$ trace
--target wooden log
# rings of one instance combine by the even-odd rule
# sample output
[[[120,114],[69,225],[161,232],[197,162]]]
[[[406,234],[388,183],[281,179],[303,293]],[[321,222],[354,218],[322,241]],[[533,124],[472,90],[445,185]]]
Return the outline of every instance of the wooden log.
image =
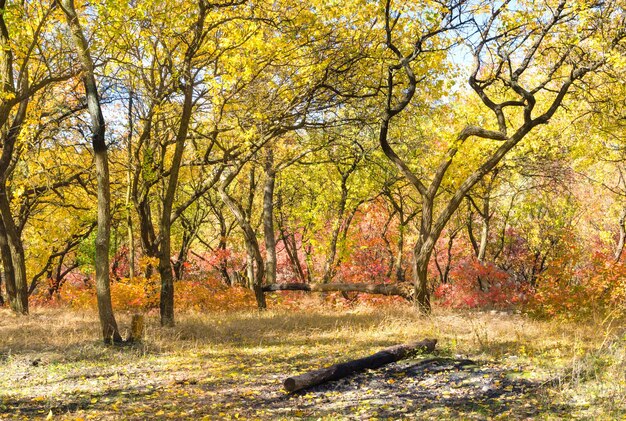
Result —
[[[432,352],[437,342],[437,339],[426,339],[421,341],[409,344],[399,345],[385,349],[367,357],[337,364],[329,367],[308,372],[300,375],[287,378],[283,383],[284,388],[289,392],[293,392],[321,384],[330,381],[338,380],[354,373],[369,369],[375,369],[387,364],[404,359],[421,352]]]
[[[358,292],[391,296],[399,296],[411,301],[411,292],[409,287],[387,284],[372,284],[350,283],[327,283],[329,284],[315,283],[308,284],[302,283],[281,283],[277,284],[271,284],[263,286],[263,291],[266,292],[286,290],[295,291],[328,292]]]

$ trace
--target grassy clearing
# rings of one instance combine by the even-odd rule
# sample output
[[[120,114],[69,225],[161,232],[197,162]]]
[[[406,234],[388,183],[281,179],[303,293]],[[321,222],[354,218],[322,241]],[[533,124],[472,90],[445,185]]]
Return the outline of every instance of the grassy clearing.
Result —
[[[125,348],[106,347],[96,340],[99,332],[95,314],[41,309],[28,318],[13,316],[9,311],[0,311],[0,419],[28,419],[52,415],[54,419],[120,419],[201,418],[288,419],[296,417],[332,419],[357,418],[527,418],[572,418],[613,419],[626,415],[626,371],[624,331],[615,324],[593,325],[535,321],[524,316],[500,313],[436,311],[432,317],[420,317],[411,307],[359,308],[341,312],[309,306],[301,311],[279,310],[225,314],[180,314],[176,328],[161,329],[156,318],[148,317],[144,344]],[[380,348],[426,337],[438,338],[438,356],[479,360],[488,384],[473,388],[473,393],[487,393],[478,400],[459,400],[470,390],[462,387],[457,373],[450,378],[439,378],[428,395],[414,395],[421,385],[435,384],[433,379],[410,378],[405,372],[389,372],[385,378],[362,377],[344,382],[343,389],[323,388],[291,396],[281,390],[281,381],[288,375],[377,352]],[[493,387],[510,379],[526,382],[530,387],[505,386],[509,393],[493,394]],[[401,407],[385,395],[399,392]],[[121,317],[121,325],[129,325],[129,316]]]

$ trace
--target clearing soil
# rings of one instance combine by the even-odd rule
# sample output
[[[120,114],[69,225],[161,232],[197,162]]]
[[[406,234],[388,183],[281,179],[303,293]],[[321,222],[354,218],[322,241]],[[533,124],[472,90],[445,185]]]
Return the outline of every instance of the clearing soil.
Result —
[[[3,312],[0,319],[0,419],[199,419],[459,419],[612,418],[626,415],[623,338],[608,327],[588,326],[536,322],[521,315],[469,312],[443,313],[421,318],[410,307],[392,310],[363,308],[347,311],[314,310],[180,316],[176,328],[163,329],[149,316],[144,344],[120,348],[107,347],[95,341],[99,329],[94,315],[42,310],[25,319]],[[398,362],[292,394],[285,393],[281,382],[288,376],[350,359],[365,356],[391,345],[409,342],[426,337],[436,337],[439,341],[436,353]]]

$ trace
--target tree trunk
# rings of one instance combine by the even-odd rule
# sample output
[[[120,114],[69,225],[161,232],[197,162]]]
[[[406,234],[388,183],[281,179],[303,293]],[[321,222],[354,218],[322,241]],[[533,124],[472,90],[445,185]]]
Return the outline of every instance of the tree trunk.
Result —
[[[482,266],[485,261],[488,242],[491,215],[490,214],[490,205],[489,194],[483,200],[483,208],[480,214],[482,219],[482,225],[480,243],[478,250],[477,259]],[[481,291],[487,291],[489,286],[486,280],[482,277],[478,275],[478,285]]]
[[[278,225],[278,229],[280,234],[280,238],[283,244],[285,251],[289,258],[291,265],[299,280],[304,283],[306,279],[298,254],[298,248],[295,233],[288,233],[284,224],[285,219],[282,210],[282,200],[280,194],[279,194],[277,202],[278,218],[277,217]]]
[[[276,283],[276,242],[274,226],[274,192],[276,175],[273,166],[273,153],[271,149],[268,149],[265,167],[265,173],[266,177],[264,189],[263,202],[263,218],[264,236],[266,252],[265,273],[265,278],[267,283]]]
[[[224,283],[229,286],[232,286],[232,281],[228,273],[227,260],[226,262],[225,254],[227,246],[227,238],[228,232],[226,222],[223,216],[220,211],[218,218],[220,227],[220,236],[218,244],[218,250],[222,251],[222,255],[219,262],[218,267],[221,276]]]
[[[397,246],[397,254],[394,263],[394,271],[397,282],[404,282],[405,278],[404,275],[403,260],[404,238],[404,233],[406,226],[400,223],[398,236],[396,244]]]
[[[161,249],[159,255],[159,272],[161,281],[160,300],[160,320],[161,326],[174,326],[174,279],[170,260],[171,242],[168,231],[167,235],[164,235],[161,241]]]
[[[4,279],[9,304],[14,312],[21,314],[22,312],[21,303],[17,298],[17,294],[13,269],[13,262],[4,224],[0,216],[0,254],[2,258],[3,270],[2,278]]]
[[[306,247],[303,243],[303,250],[305,254],[305,263],[307,270],[307,279],[309,283],[312,283],[313,276],[314,270],[314,266],[312,256],[312,245],[307,243]],[[304,238],[302,241],[303,241],[304,244]]]
[[[336,220],[333,226],[331,241],[327,258],[324,267],[323,282],[330,282],[334,275],[334,263],[336,255],[338,241],[348,196],[347,182],[350,175],[354,170],[352,170],[342,174],[341,187],[341,196],[336,216]]]
[[[181,222],[183,229],[181,245],[175,262],[173,265],[175,276],[177,281],[181,281],[185,275],[185,264],[188,260],[188,255],[192,244],[197,236],[199,227],[201,223],[194,219],[193,221],[181,218]]]
[[[127,206],[128,215],[127,216],[127,232],[129,247],[128,253],[129,267],[129,278],[132,282],[135,276],[135,251],[134,232],[133,228],[132,217],[130,214],[130,206]]]
[[[146,182],[143,168],[151,165],[152,163],[145,162],[147,158],[141,156],[140,151],[146,149],[151,149],[144,145],[151,140],[154,112],[154,104],[158,100],[154,98],[150,104],[149,109],[145,117],[134,154],[134,161],[137,162],[145,161],[133,168],[130,163],[133,158],[129,156],[129,172],[132,172],[132,180],[130,184],[131,199],[133,203],[138,219],[138,231],[140,244],[143,251],[144,255],[150,259],[158,259],[158,241],[153,222],[150,197],[156,196],[149,191],[154,184]],[[148,263],[145,268],[143,276],[148,280],[152,277],[154,270],[152,263]],[[144,181],[143,190],[140,190],[140,182],[143,175]],[[131,148],[131,140],[129,137],[129,152]],[[130,122],[132,122],[131,116],[129,115]]]
[[[485,261],[488,242],[488,239],[490,223],[489,218],[484,218],[481,231],[481,238],[477,258],[482,264]]]
[[[218,189],[221,197],[226,206],[230,209],[243,232],[248,258],[248,265],[247,269],[249,282],[252,282],[251,288],[255,293],[257,304],[259,309],[266,309],[266,304],[264,295],[261,291],[265,272],[264,269],[265,267],[256,236],[255,232],[250,223],[243,208],[227,193],[224,186],[220,185]]]
[[[255,254],[253,246],[245,238],[246,252],[246,286],[250,289],[254,289],[255,269]]]
[[[280,227],[280,232],[281,240],[283,243],[285,251],[289,258],[292,267],[296,275],[300,282],[306,282],[306,277],[302,268],[298,254],[297,242],[294,233],[289,234],[285,233],[284,228]]]
[[[129,127],[128,132],[127,143],[127,188],[125,205],[126,205],[127,216],[126,220],[127,224],[128,248],[129,270],[129,278],[132,282],[135,276],[135,247],[133,225],[131,211],[132,183],[132,166],[133,160],[132,147],[133,125],[133,118],[132,114],[133,106],[133,93],[132,89],[129,93],[128,116],[128,123]]]
[[[2,217],[5,233],[10,251],[13,275],[15,284],[15,302],[14,311],[23,314],[28,314],[29,310],[28,301],[28,284],[26,274],[25,260],[23,247],[19,232],[14,222],[12,215],[5,185],[0,186],[0,214]]]
[[[414,289],[415,303],[421,312],[429,315],[431,311],[430,294],[428,279],[428,266],[430,258],[434,249],[435,243],[432,236],[432,231],[433,197],[422,196],[422,216],[419,236],[413,252],[414,258],[413,265]]]
[[[473,251],[476,256],[479,254],[479,246],[474,234],[473,214],[472,207],[471,209],[472,203],[469,204],[469,209],[466,226],[469,240],[472,247]],[[469,198],[468,201],[469,203]]]
[[[330,381],[337,380],[367,369],[375,369],[390,363],[398,361],[423,352],[432,352],[436,345],[437,339],[425,339],[425,340],[405,345],[400,345],[384,349],[370,356],[338,364],[292,377],[287,378],[283,384],[284,388],[289,392],[293,392],[321,384]]]
[[[420,311],[426,314],[430,314],[431,312],[430,291],[428,287],[428,264],[430,257],[430,253],[423,251],[417,253],[414,258],[414,291],[415,303]]]
[[[96,171],[97,184],[98,216],[97,232],[95,249],[96,289],[98,308],[104,343],[117,343],[122,341],[113,312],[110,293],[109,274],[110,213],[110,188],[107,149],[105,138],[105,123],[100,104],[94,73],[94,68],[88,45],[79,22],[74,6],[73,0],[61,0],[60,4],[66,17],[72,36],[73,42],[82,66],[83,72],[82,76],[87,98],[87,103],[91,121],[92,141]]]
[[[98,105],[95,115],[92,114],[92,121],[98,121],[94,132],[100,135],[94,134],[94,154],[96,170],[98,205],[98,222],[96,238],[96,289],[99,313],[105,342],[122,342],[113,312],[110,292],[109,267],[110,219],[110,191],[107,149],[104,138],[104,120]],[[95,90],[95,80],[93,80],[93,87]]]
[[[178,178],[193,107],[193,83],[191,71],[190,55],[183,72],[183,77],[185,81],[183,106],[180,124],[176,136],[175,148],[170,170],[166,193],[163,200],[163,209],[161,214],[159,230],[160,245],[159,250],[159,271],[161,279],[160,308],[161,326],[174,326],[174,281],[171,262],[171,219],[173,204],[178,183]]]
[[[16,92],[14,75],[15,71],[14,67],[12,45],[3,12],[0,18],[0,95],[4,98],[0,103],[0,119],[2,152],[0,158],[0,217],[3,221],[3,242],[8,248],[10,256],[3,259],[6,266],[5,270],[11,274],[6,287],[12,288],[13,296],[11,303],[12,309],[18,314],[28,314],[28,288],[26,274],[24,254],[20,231],[14,221],[10,206],[10,199],[7,185],[11,164],[15,158],[15,145],[20,134],[25,120],[29,101],[28,94],[19,102],[10,104],[6,101],[7,97],[24,94],[29,88],[29,82],[28,67],[24,67],[18,75],[20,92]],[[19,103],[17,111],[9,127],[6,126],[13,108]],[[5,13],[6,1],[2,0],[0,4],[0,9]],[[4,249],[3,254],[8,250]]]
[[[625,246],[626,238],[626,209],[624,209],[620,217],[619,222],[619,238],[618,243],[615,250],[615,262],[619,262]]]
[[[248,233],[244,235],[249,256],[252,278],[250,278],[251,285],[250,286],[255,294],[258,308],[261,310],[267,307],[264,295],[262,291],[264,275],[265,275],[263,261],[259,246],[255,236],[251,236],[251,226],[250,229],[245,229]]]
[[[158,258],[158,241],[152,220],[152,216],[150,204],[147,195],[135,203],[135,206],[139,221],[139,233],[142,248],[147,258]],[[152,277],[154,270],[152,263],[148,263],[143,276],[147,279]]]
[[[205,33],[205,22],[208,11],[208,5],[204,2],[199,2],[197,12],[195,13],[196,19],[193,25],[193,35],[184,54],[184,58],[180,72],[180,78],[182,86],[183,105],[179,124],[175,139],[175,147],[170,168],[170,172],[166,191],[163,199],[159,230],[160,245],[159,250],[159,271],[161,279],[160,306],[161,326],[174,326],[174,282],[171,261],[171,238],[172,210],[177,188],[180,169],[194,104],[194,75],[192,71],[192,63],[202,44]]]

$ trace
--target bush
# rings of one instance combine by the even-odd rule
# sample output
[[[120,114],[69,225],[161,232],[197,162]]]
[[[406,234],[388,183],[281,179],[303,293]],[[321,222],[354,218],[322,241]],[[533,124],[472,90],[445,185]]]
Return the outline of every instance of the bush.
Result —
[[[452,269],[450,275],[452,282],[440,285],[435,289],[434,294],[440,305],[453,308],[481,308],[485,307],[502,309],[517,306],[525,303],[529,296],[528,288],[513,280],[508,273],[491,263],[482,263],[474,258],[464,260]],[[482,291],[479,286],[479,277],[487,288],[486,292]]]
[[[177,310],[190,310],[222,312],[251,308],[255,306],[254,294],[247,289],[239,287],[228,287],[224,285],[217,279],[206,279],[204,280],[187,280],[175,282],[175,305]],[[159,290],[158,279],[137,277],[132,280],[125,278],[111,284],[111,296],[114,309],[125,311],[147,311],[159,308]],[[77,309],[96,308],[95,288],[93,285],[80,285],[68,284],[61,291],[60,300]]]
[[[615,262],[612,255],[600,252],[596,252],[588,263],[582,263],[572,255],[565,256],[553,262],[546,272],[539,277],[533,299],[529,307],[532,313],[541,317],[552,317],[557,316],[569,319],[576,319],[604,317],[611,315],[617,317],[626,315],[626,265],[622,262]]]

